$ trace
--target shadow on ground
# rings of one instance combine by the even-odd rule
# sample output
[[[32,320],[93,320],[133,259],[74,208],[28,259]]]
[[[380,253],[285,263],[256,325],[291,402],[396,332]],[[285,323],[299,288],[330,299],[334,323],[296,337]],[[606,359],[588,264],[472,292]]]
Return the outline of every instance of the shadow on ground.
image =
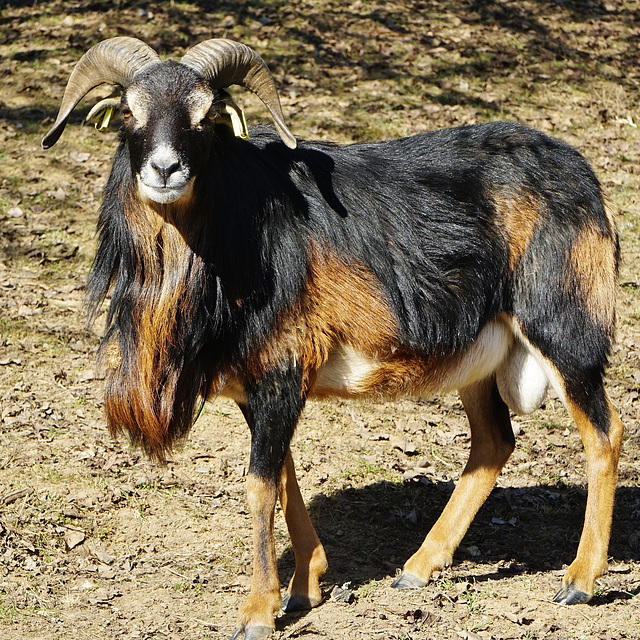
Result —
[[[394,575],[417,549],[444,507],[453,490],[453,482],[416,482],[401,484],[381,481],[360,489],[347,489],[330,496],[319,494],[310,502],[309,511],[327,553],[330,567],[323,580],[331,584],[350,582],[353,588]],[[581,488],[559,484],[517,488],[496,488],[476,517],[454,556],[454,565],[463,561],[494,566],[484,575],[473,574],[473,580],[479,582],[502,576],[560,570],[574,559],[583,522],[586,492]],[[610,560],[614,562],[637,561],[640,557],[640,539],[635,526],[640,514],[640,488],[623,486],[618,489],[610,549]],[[293,573],[293,556],[290,549],[279,560],[281,575],[288,578]],[[602,600],[631,597],[635,594],[609,592]]]

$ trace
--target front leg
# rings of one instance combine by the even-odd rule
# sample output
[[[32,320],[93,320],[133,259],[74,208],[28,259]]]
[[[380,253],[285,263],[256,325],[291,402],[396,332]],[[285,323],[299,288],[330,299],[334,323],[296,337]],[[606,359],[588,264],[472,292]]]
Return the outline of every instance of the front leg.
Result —
[[[302,389],[302,371],[300,365],[291,364],[271,370],[245,386],[246,402],[240,405],[251,432],[251,453],[247,483],[247,498],[252,517],[253,533],[253,575],[250,594],[240,610],[239,624],[231,640],[238,638],[244,633],[245,640],[263,640],[269,637],[275,628],[274,614],[281,608],[281,601],[274,536],[274,514],[279,485],[289,444],[305,401]]]

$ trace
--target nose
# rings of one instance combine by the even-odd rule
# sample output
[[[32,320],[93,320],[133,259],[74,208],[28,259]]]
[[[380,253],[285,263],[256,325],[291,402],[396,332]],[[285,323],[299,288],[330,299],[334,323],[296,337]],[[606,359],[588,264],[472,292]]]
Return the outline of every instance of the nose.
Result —
[[[181,169],[181,164],[178,158],[172,157],[157,157],[152,159],[150,163],[152,168],[158,175],[161,179],[164,185],[166,185],[172,175]]]

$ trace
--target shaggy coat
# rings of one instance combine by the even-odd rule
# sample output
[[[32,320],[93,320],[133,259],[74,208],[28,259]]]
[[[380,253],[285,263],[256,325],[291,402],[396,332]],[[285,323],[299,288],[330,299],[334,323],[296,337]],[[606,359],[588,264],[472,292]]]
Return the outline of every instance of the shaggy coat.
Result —
[[[609,427],[601,381],[613,337],[615,280],[618,260],[617,236],[592,169],[573,148],[520,125],[501,122],[432,132],[390,142],[341,145],[303,141],[295,151],[287,150],[269,130],[254,133],[249,144],[232,136],[227,127],[220,127],[187,207],[140,202],[128,159],[127,138],[122,139],[105,192],[99,220],[99,245],[88,288],[94,311],[113,288],[103,351],[111,368],[107,391],[107,413],[113,430],[125,428],[158,459],[188,431],[202,399],[227,389],[235,397],[273,371],[299,378],[297,396],[368,393],[388,397],[454,388],[460,379],[450,380],[457,355],[466,353],[488,324],[515,318],[522,333],[564,375],[568,396],[587,410],[602,433]],[[318,376],[337,350],[351,349],[379,363],[377,370],[358,377],[352,386]],[[507,354],[484,354],[498,362]]]

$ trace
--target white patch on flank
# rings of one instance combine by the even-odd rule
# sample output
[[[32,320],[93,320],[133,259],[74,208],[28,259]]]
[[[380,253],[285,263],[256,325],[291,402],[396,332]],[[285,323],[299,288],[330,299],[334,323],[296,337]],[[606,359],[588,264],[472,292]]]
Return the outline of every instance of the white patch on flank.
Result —
[[[467,349],[458,365],[447,373],[443,386],[445,390],[459,389],[484,379],[492,374],[506,358],[512,343],[512,334],[504,323],[495,320],[485,325],[472,345]]]
[[[495,321],[485,326],[474,343],[461,355],[454,356],[450,362],[444,362],[439,369],[433,370],[433,377],[427,376],[428,380],[419,375],[408,394],[414,397],[423,397],[439,391],[448,391],[464,387],[490,376],[506,358],[512,343],[512,335],[506,323]],[[314,392],[320,394],[340,393],[357,396],[363,389],[368,387],[367,378],[382,366],[382,362],[374,357],[362,353],[349,345],[340,345],[331,354],[327,362],[319,371]]]
[[[332,352],[327,361],[318,371],[315,391],[319,393],[340,393],[357,394],[367,376],[378,367],[379,363],[375,360],[357,351],[350,345],[341,345]]]

